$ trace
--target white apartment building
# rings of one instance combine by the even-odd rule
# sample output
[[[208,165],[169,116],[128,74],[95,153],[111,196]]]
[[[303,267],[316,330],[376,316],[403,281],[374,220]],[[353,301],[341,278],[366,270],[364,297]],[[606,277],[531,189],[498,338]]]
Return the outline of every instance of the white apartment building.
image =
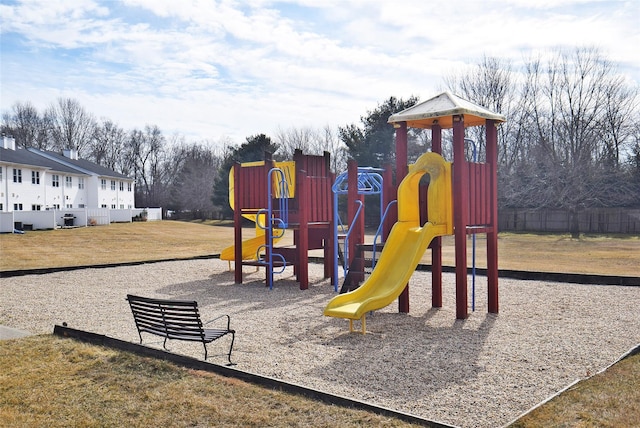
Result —
[[[131,209],[135,207],[134,197],[135,191],[133,179],[89,161],[78,159],[77,152],[72,150],[66,151],[62,154],[33,148],[25,149],[16,147],[14,138],[3,136],[0,151],[0,212],[28,211],[105,208],[113,210],[120,209]]]

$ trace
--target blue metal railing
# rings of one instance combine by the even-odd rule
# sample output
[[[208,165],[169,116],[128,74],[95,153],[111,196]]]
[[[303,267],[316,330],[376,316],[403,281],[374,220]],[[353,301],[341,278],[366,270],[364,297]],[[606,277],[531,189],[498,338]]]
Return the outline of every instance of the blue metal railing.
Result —
[[[472,311],[475,311],[476,279],[476,235],[474,232],[472,235]],[[475,141],[467,138],[465,138],[463,142],[472,144],[473,150],[473,162],[477,162],[477,146]]]
[[[357,200],[355,201],[358,206],[357,210],[345,236],[344,243],[344,249],[343,253],[344,257],[343,268],[343,274],[345,278],[349,268],[349,238],[354,229],[355,230],[354,226],[361,213],[363,205],[362,201]],[[337,222],[335,222],[335,226],[334,253],[335,254],[334,261],[334,291],[338,291],[338,283],[337,279],[338,265],[338,249],[339,243],[337,237]]]
[[[391,207],[397,204],[397,200],[392,200],[387,206],[382,217],[374,238],[373,244],[372,257],[372,268],[374,268],[376,263],[376,247],[377,241],[381,236],[383,225]]]

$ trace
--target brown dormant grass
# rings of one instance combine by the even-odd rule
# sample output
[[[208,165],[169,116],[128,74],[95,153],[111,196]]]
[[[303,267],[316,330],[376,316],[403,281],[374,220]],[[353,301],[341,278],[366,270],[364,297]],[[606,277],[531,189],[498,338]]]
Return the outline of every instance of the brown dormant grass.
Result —
[[[640,387],[640,354],[636,354],[618,363],[607,370],[579,383],[517,421],[510,426],[514,428],[560,427],[631,427],[640,425]]]
[[[0,271],[23,269],[75,266],[181,258],[218,254],[226,247],[233,243],[233,227],[215,222],[195,223],[172,221],[150,222],[118,223],[105,226],[27,232],[23,235],[5,234],[0,235]],[[499,237],[499,268],[512,270],[613,275],[638,276],[640,263],[640,236],[584,236],[580,239],[572,239],[567,235],[544,235],[501,233]],[[443,237],[443,264],[453,267],[455,259],[453,237]],[[486,241],[483,235],[478,235],[476,242],[478,268],[486,266]],[[471,266],[472,243],[468,238],[468,265]],[[243,232],[244,237],[253,236],[254,232],[250,227]],[[282,240],[283,244],[291,243],[291,232]],[[430,251],[426,251],[423,262],[430,263]]]
[[[583,235],[578,239],[573,239],[567,234],[500,233],[498,238],[499,268],[513,270],[565,273],[636,276],[640,276],[640,237],[628,235],[607,236]],[[478,267],[486,267],[486,242],[485,235],[476,235],[476,258]],[[443,263],[453,267],[455,259],[453,237],[444,237],[443,242]],[[469,267],[471,264],[472,242],[469,237],[467,248]],[[427,254],[423,260],[429,261],[431,255]]]
[[[0,234],[0,271],[7,270],[75,266],[181,258],[217,254],[223,248],[233,242],[233,227],[211,227],[193,223],[170,221],[117,223],[102,226],[27,232],[23,235],[15,234]]]
[[[183,368],[168,362],[112,349],[82,343],[74,340],[44,335],[2,342],[0,348],[0,426],[15,427],[117,427],[217,427],[227,426],[250,427],[280,426],[317,427],[363,427],[374,426],[405,427],[416,426],[399,420],[363,411],[329,405],[296,395],[267,389],[238,380],[206,372]]]

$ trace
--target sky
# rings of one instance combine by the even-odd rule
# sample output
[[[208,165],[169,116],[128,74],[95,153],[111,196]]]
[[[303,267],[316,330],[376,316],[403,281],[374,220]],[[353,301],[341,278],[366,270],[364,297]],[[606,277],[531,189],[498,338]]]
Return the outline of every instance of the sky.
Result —
[[[361,118],[391,96],[405,99],[414,95],[425,101],[445,90],[444,78],[471,69],[485,56],[504,59],[517,69],[524,61],[557,48],[596,47],[634,84],[640,84],[640,1],[550,0],[229,0],[0,0],[0,110],[7,113],[16,102],[30,102],[41,111],[60,98],[74,98],[97,119],[108,118],[126,130],[157,124],[165,136],[180,134],[190,141],[243,143],[248,136],[264,133],[272,137],[280,130],[308,127],[316,129],[359,123]]]

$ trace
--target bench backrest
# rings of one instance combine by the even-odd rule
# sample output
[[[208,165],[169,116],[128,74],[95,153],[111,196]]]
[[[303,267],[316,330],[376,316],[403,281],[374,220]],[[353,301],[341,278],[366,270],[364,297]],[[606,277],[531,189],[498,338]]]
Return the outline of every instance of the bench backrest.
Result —
[[[163,336],[169,339],[174,339],[198,341],[204,341],[204,332],[196,301],[155,299],[131,295],[126,295],[129,302],[138,330],[142,332],[146,332]]]

